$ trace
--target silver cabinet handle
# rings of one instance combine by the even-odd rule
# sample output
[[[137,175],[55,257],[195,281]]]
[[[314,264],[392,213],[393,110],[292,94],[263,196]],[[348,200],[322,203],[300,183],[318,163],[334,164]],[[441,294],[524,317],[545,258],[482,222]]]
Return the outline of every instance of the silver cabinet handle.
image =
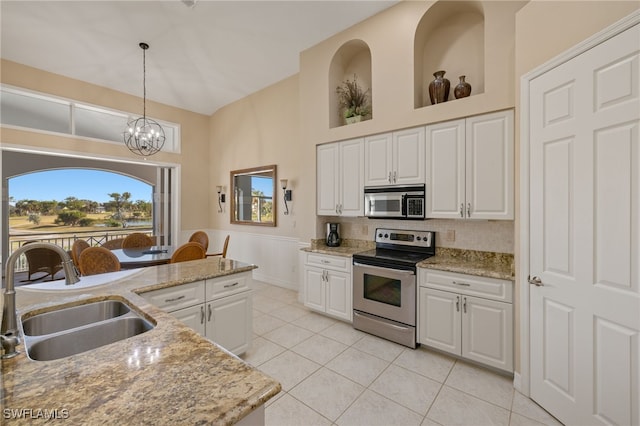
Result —
[[[392,178],[391,180],[392,174],[390,170],[388,177],[388,182],[391,183],[392,183]]]
[[[201,306],[201,324],[204,324],[205,317],[205,313],[204,306]]]
[[[471,286],[471,284],[462,282],[453,281],[454,286],[455,285],[462,286]]]
[[[335,205],[335,211],[337,215],[338,213],[338,204]]]
[[[323,260],[322,258],[321,263],[325,264],[329,264],[331,262],[324,259]]]
[[[174,298],[169,299],[165,299],[165,303],[175,302],[176,301],[181,300],[185,298],[185,295],[181,295],[181,296]]]
[[[461,203],[460,206],[460,211],[459,209],[460,217],[464,217],[463,209],[464,207],[464,203]]]
[[[544,286],[544,285],[539,277],[536,276],[532,277],[529,274],[528,279],[529,284],[531,284],[537,286]]]
[[[397,173],[395,170],[393,173],[393,183],[396,183],[397,181]]]
[[[456,296],[456,311],[458,312],[460,311],[459,307],[460,303],[460,296]]]
[[[212,305],[208,304],[208,317],[207,321],[209,322],[211,321],[212,311],[211,306]]]
[[[467,309],[467,300],[465,296],[463,299],[463,311],[466,315]]]
[[[224,284],[224,288],[230,288],[238,285],[238,282],[234,282],[236,283],[225,285]]]
[[[341,204],[339,204],[339,214],[342,215],[343,209],[343,205]]]
[[[471,210],[471,205],[469,202],[467,205],[467,217],[470,217],[471,215],[470,208]]]

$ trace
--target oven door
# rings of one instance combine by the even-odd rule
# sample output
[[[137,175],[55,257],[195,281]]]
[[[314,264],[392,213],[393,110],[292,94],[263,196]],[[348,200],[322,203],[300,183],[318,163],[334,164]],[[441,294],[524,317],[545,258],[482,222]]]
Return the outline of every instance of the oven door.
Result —
[[[416,277],[414,271],[393,269],[384,267],[373,266],[355,262],[353,266],[353,309],[412,326],[416,326]]]

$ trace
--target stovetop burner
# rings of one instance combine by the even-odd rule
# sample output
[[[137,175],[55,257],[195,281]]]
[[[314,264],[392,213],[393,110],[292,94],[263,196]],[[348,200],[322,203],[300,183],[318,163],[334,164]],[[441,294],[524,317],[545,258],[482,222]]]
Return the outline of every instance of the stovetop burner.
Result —
[[[376,231],[376,249],[371,250],[359,253],[353,255],[354,262],[364,263],[375,266],[380,266],[399,269],[415,268],[416,264],[434,255],[435,255],[435,233],[431,231],[421,231],[399,230],[379,228]]]

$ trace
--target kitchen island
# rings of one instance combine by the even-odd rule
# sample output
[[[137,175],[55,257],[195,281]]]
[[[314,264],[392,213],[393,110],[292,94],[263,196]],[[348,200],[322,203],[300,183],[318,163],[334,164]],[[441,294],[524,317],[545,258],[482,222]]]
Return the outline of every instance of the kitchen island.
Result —
[[[156,326],[150,331],[103,347],[52,361],[35,361],[27,358],[23,344],[18,346],[19,356],[1,361],[2,417],[12,424],[27,424],[36,419],[55,418],[64,420],[66,424],[208,424],[225,425],[239,423],[259,424],[264,421],[264,403],[282,390],[279,383],[194,331],[172,316],[149,303],[141,295],[145,292],[218,277],[249,272],[256,267],[229,259],[208,258],[202,260],[158,266],[112,274],[116,281],[104,280],[110,273],[99,276],[106,282],[93,286],[70,286],[56,290],[35,286],[17,287],[16,298],[18,314],[48,311],[51,307],[116,298],[124,301]],[[86,277],[85,283],[96,278]]]

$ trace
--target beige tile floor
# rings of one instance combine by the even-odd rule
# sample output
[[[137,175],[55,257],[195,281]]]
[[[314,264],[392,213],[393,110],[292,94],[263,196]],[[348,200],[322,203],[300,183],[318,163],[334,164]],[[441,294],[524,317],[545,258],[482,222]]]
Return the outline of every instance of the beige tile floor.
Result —
[[[242,357],[248,362],[281,382],[283,391],[266,404],[266,426],[347,425],[429,425],[560,425],[556,420],[532,401],[513,389],[512,379],[421,347],[413,350],[356,330],[349,324],[312,312],[299,303],[297,292],[256,281],[253,301],[254,315],[254,340],[252,348]]]

